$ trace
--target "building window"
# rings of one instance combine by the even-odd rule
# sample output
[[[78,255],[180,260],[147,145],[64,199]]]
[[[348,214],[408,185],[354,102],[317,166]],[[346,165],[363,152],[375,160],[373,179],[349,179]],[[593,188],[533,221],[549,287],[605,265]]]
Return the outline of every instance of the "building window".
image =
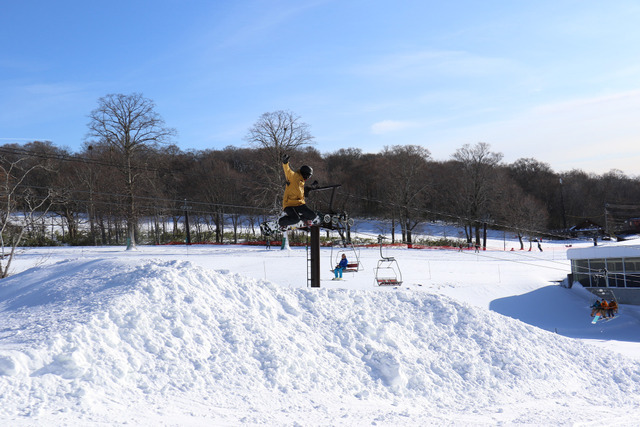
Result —
[[[582,260],[572,260],[572,271],[574,276],[574,280],[579,282],[582,286],[587,287],[591,286],[590,282],[589,265],[588,260],[580,259]]]
[[[640,288],[640,258],[589,259],[572,260],[572,271],[574,275],[574,279],[586,287],[629,287]]]
[[[606,266],[608,273],[609,287],[625,287],[624,267],[624,263],[622,258],[612,258],[610,259],[606,259]]]
[[[640,258],[628,258],[624,260],[624,264],[626,279],[626,287],[640,287]]]

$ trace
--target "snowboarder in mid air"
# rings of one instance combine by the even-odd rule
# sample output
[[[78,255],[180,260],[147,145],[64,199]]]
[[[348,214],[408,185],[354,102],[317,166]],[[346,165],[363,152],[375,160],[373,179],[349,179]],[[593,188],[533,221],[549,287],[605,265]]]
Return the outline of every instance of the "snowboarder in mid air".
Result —
[[[283,168],[287,182],[283,198],[283,205],[284,215],[277,221],[282,230],[301,221],[307,222],[310,226],[318,217],[315,212],[306,205],[305,196],[311,189],[305,189],[305,182],[312,176],[313,172],[312,167],[305,165],[301,166],[297,171],[292,170],[289,164],[290,155],[284,154],[282,157]]]

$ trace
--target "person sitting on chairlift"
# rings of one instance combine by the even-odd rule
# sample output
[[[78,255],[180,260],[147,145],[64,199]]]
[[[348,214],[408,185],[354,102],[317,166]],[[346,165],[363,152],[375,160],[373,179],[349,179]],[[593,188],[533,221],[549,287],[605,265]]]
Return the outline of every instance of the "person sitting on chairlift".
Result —
[[[347,257],[346,259],[346,254],[343,253],[341,259],[339,263],[334,269],[334,276],[335,276],[333,280],[337,280],[342,279],[343,273],[343,271],[347,268],[348,262]]]
[[[607,318],[608,316],[609,309],[609,305],[607,301],[603,298],[601,301],[601,314],[603,318]]]
[[[608,317],[609,317],[613,318],[618,311],[618,306],[616,300],[611,300],[609,303],[608,313]]]
[[[591,315],[591,317],[594,317],[596,315],[600,315],[601,305],[600,301],[598,300],[596,300],[591,306],[592,310]]]

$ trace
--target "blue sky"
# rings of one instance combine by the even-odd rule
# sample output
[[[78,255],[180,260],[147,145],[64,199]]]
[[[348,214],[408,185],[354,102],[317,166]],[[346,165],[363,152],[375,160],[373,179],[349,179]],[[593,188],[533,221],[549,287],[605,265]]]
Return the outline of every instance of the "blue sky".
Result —
[[[326,153],[347,147],[379,152],[384,146],[414,144],[428,148],[435,160],[447,160],[461,145],[487,142],[509,162],[527,156],[549,163],[556,172],[579,169],[600,174],[616,168],[631,176],[640,176],[640,3],[633,1],[428,1],[339,0],[335,1],[203,1],[191,0],[119,1],[0,1],[0,144],[44,139],[77,152],[85,139],[89,114],[100,97],[110,94],[139,92],[156,103],[156,111],[179,133],[174,142],[183,150],[246,146],[245,137],[250,126],[265,112],[289,109],[309,125],[319,151]]]

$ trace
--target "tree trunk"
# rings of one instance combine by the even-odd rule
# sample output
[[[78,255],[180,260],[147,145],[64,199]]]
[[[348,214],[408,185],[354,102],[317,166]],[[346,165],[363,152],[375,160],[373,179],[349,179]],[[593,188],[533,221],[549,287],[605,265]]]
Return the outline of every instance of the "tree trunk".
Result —
[[[22,227],[19,234],[17,238],[12,241],[11,249],[10,253],[6,256],[7,260],[6,264],[4,268],[0,269],[0,278],[6,278],[9,273],[9,269],[15,254],[15,250],[21,240],[24,233],[25,228]]]
[[[391,225],[391,243],[394,244],[395,242],[395,218],[392,218]]]
[[[483,223],[483,249],[486,250],[487,244],[487,222]]]
[[[131,250],[136,248],[135,229],[136,229],[135,222],[135,207],[134,190],[133,175],[131,161],[131,153],[127,153],[127,180],[128,204],[127,233],[128,235],[127,250]]]

